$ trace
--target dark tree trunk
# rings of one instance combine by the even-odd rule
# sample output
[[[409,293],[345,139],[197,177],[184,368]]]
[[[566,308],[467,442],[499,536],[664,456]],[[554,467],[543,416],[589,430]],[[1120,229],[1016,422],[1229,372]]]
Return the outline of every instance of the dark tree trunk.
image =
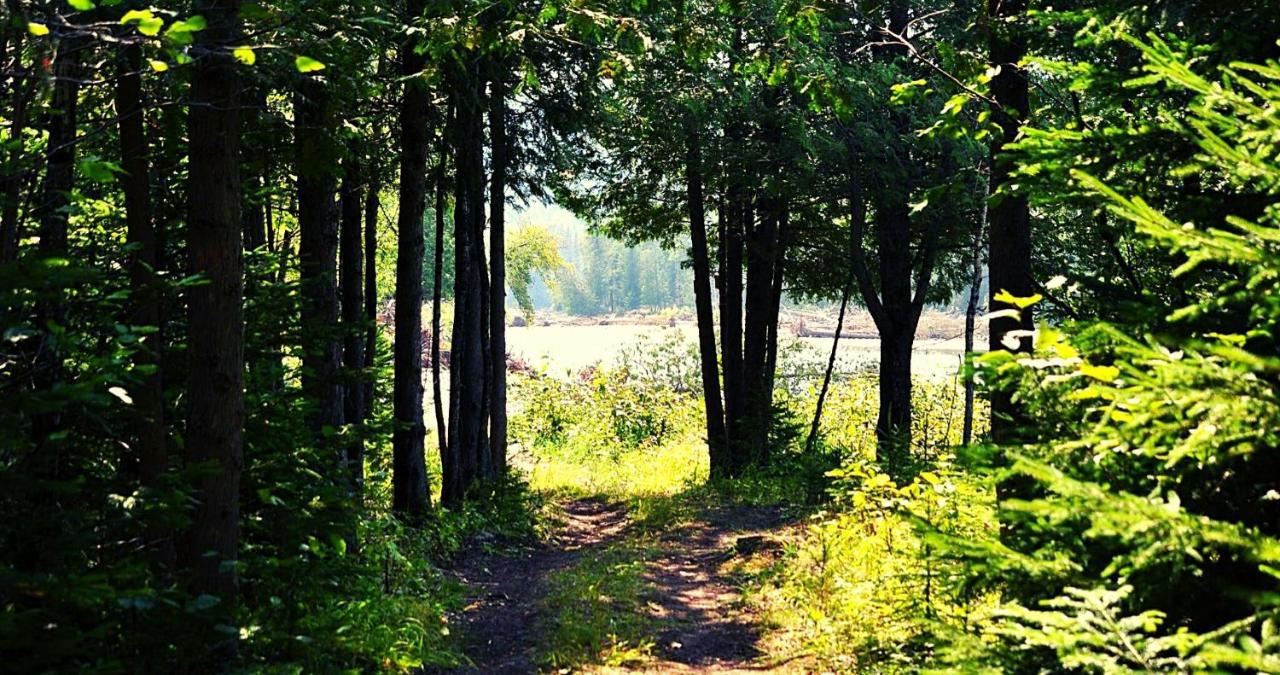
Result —
[[[690,224],[691,248],[701,370],[706,417],[707,437],[712,478],[726,477],[734,473],[729,455],[723,404],[721,398],[719,370],[716,357],[716,344],[711,293],[710,265],[706,234],[700,140],[696,130],[689,128],[686,137],[686,156],[685,160],[686,198]]]
[[[443,251],[445,230],[447,150],[448,144],[446,134],[442,131],[441,135],[435,185],[435,221],[433,263],[432,323],[430,352],[432,374],[433,396],[433,407],[437,431],[437,443],[442,459],[448,454],[448,434],[445,415],[441,376],[441,323],[443,268]]]
[[[774,199],[764,199],[761,203],[758,226],[747,232],[747,259],[745,313],[743,339],[742,414],[734,425],[740,430],[733,446],[735,470],[740,472],[749,466],[762,464],[767,456],[768,433],[770,418],[772,374],[770,368],[771,336],[776,313],[775,278],[780,263],[779,226],[783,216],[781,207]]]
[[[59,42],[52,67],[55,78],[47,122],[46,171],[36,210],[39,221],[39,239],[38,250],[42,258],[64,258],[68,257],[68,211],[75,170],[77,134],[77,105],[80,92],[81,60],[89,44],[84,37],[70,37]],[[47,391],[64,378],[61,351],[55,332],[43,332],[35,356],[35,387]],[[40,297],[36,304],[37,325],[42,330],[49,325],[66,326],[65,307],[60,293],[48,293]],[[50,440],[50,435],[61,427],[61,413],[47,412],[32,416],[32,429],[34,440],[42,449]],[[37,460],[51,475],[57,476],[61,470],[58,459],[62,453],[45,450]]]
[[[879,408],[876,430],[879,450],[888,452],[877,456],[887,473],[896,478],[902,476],[907,467],[911,439],[912,399],[911,365],[914,330],[914,326],[894,323],[880,331]]]
[[[344,419],[354,426],[367,418],[364,382],[369,376],[365,366],[363,326],[363,266],[361,241],[362,203],[361,185],[362,177],[358,158],[349,158],[344,162],[342,185],[340,191],[341,216],[340,257],[341,310],[343,333],[343,367],[346,372],[344,392]],[[346,464],[355,496],[358,500],[363,486],[364,443],[360,433],[354,433],[346,443],[345,452]]]
[[[1011,173],[1014,168],[1002,155],[1005,145],[1013,141],[1029,110],[1029,93],[1026,72],[1018,66],[1027,49],[1018,23],[1011,23],[1009,19],[1021,19],[1026,11],[1026,0],[989,0],[990,20],[989,46],[991,63],[1001,69],[991,83],[991,95],[1000,107],[993,112],[1002,131],[992,146],[990,194],[1006,190],[1012,182]],[[989,310],[995,312],[1016,307],[996,300],[995,296],[1005,290],[1017,298],[1034,295],[1031,261],[1032,244],[1029,208],[1025,195],[1005,195],[990,206],[988,241]],[[1011,391],[999,389],[991,392],[991,433],[997,443],[1014,439],[1017,425],[1017,412],[1013,404]],[[989,324],[989,347],[992,351],[1007,350],[1003,339],[1012,331],[1033,329],[1032,310],[1028,308],[1020,311],[1020,318],[1004,317],[992,319]],[[1021,339],[1018,351],[1028,352],[1032,347],[1029,339]]]
[[[910,370],[902,368],[904,344],[907,355],[905,361],[909,367],[911,345],[914,338],[914,327],[911,318],[911,284],[910,217],[905,200],[892,199],[877,207],[876,228],[879,257],[880,296],[884,311],[883,321],[876,322],[881,342],[880,383],[880,397],[876,431],[879,461],[889,470],[890,475],[897,477],[896,471],[904,466],[910,449]]]
[[[964,347],[965,362],[964,403],[962,443],[967,446],[972,442],[975,402],[975,383],[972,373],[972,361],[974,350],[974,336],[977,312],[979,308],[983,263],[983,243],[985,239],[988,210],[985,198],[980,208],[980,216],[971,246],[971,259],[972,263],[969,294],[965,314]]]
[[[422,350],[421,337],[422,269],[424,250],[423,227],[427,178],[429,92],[416,76],[425,66],[425,57],[414,48],[414,39],[407,39],[401,50],[402,75],[406,78],[400,112],[400,137],[401,155],[395,301],[394,383],[393,400],[395,428],[393,439],[393,511],[412,523],[419,523],[430,507],[425,459],[425,427],[423,417]],[[406,0],[406,16],[411,21],[420,18],[425,8],[425,0]]]
[[[490,326],[490,422],[489,445],[491,457],[490,465],[495,477],[504,473],[506,469],[507,424],[505,306],[505,216],[507,157],[506,86],[503,79],[505,63],[499,61],[490,85],[489,120],[492,174],[490,184]]]
[[[250,252],[267,245],[268,237],[264,188],[269,159],[253,153],[246,147],[246,156],[242,164],[242,173],[247,173],[246,185],[250,186],[251,193],[242,194],[242,214],[245,249]],[[266,87],[259,86],[248,90],[241,97],[246,100],[241,114],[244,133],[241,144],[248,147],[255,136],[260,135],[260,121],[262,112],[266,106]],[[252,293],[254,284],[249,284],[247,292]]]
[[[843,287],[837,322],[831,350],[816,402],[814,413],[805,445],[806,453],[814,450],[819,431],[823,409],[837,358],[838,345],[843,327],[848,301],[851,293],[852,279]]]
[[[487,422],[485,414],[486,360],[484,333],[487,323],[483,266],[484,175],[483,170],[483,108],[478,56],[468,55],[468,62],[458,67],[454,80],[456,107],[455,129],[452,137],[456,152],[455,235],[455,307],[450,368],[449,462],[445,463],[444,500],[451,505],[459,505],[481,473]]]
[[[335,199],[337,188],[330,167],[336,156],[333,147],[333,120],[329,93],[319,81],[305,79],[295,97],[295,129],[301,307],[302,383],[303,394],[314,408],[309,421],[316,439],[322,439],[321,430],[326,427],[337,429],[343,423],[341,365],[341,344],[337,329],[339,312],[337,286],[338,217]]]
[[[39,78],[29,77],[22,66],[23,32],[17,27],[26,25],[22,4],[14,0],[7,0],[6,4],[10,13],[9,22],[5,29],[6,34],[13,33],[12,38],[8,43],[8,51],[12,56],[0,63],[0,68],[9,67],[12,72],[11,86],[5,99],[0,99],[0,105],[9,105],[11,124],[9,138],[23,138],[27,124],[28,106],[35,92]],[[21,199],[21,189],[25,173],[23,169],[23,144],[17,142],[9,152],[6,172],[0,179],[0,199],[4,199],[0,207],[0,264],[16,261],[18,253],[19,238],[19,206]]]
[[[747,219],[751,212],[744,203],[745,195],[739,178],[730,176],[727,194],[724,232],[721,244],[724,263],[720,272],[721,288],[720,317],[725,417],[727,443],[731,453],[742,443],[739,422],[745,413],[746,403],[744,399],[743,312],[743,267],[744,231],[753,225]],[[734,139],[742,137],[735,132]]]
[[[189,288],[189,379],[186,396],[188,416],[185,450],[186,465],[210,467],[194,482],[198,499],[189,527],[179,546],[180,562],[189,574],[189,589],[194,595],[214,595],[222,600],[210,613],[211,633],[223,641],[209,658],[213,663],[235,655],[235,637],[212,631],[212,624],[234,623],[237,588],[236,565],[239,529],[239,490],[243,459],[244,396],[243,381],[243,273],[240,206],[241,184],[239,169],[239,77],[228,48],[239,43],[238,0],[201,0],[194,9],[207,20],[207,28],[197,34],[198,58],[192,73],[189,120],[189,227],[190,271],[208,282]]]
[[[374,384],[376,378],[374,370],[376,360],[378,328],[377,319],[377,231],[380,202],[380,186],[376,176],[369,181],[365,197],[364,214],[364,301],[365,341],[363,353],[365,374],[362,386],[364,404],[364,421],[372,418],[376,399]]]
[[[135,44],[126,46],[121,55],[119,76],[116,82],[115,100],[118,119],[122,175],[121,184],[124,194],[128,243],[131,247],[129,270],[133,291],[130,322],[134,325],[152,327],[158,330],[144,336],[137,360],[138,365],[150,368],[151,372],[143,375],[132,396],[138,417],[131,460],[132,467],[143,486],[153,486],[168,465],[164,419],[164,403],[160,356],[162,349],[160,310],[161,295],[156,275],[160,259],[151,205],[148,149],[144,128],[141,71],[141,47]],[[157,558],[167,567],[174,561],[172,544],[162,544]],[[167,537],[158,536],[156,541],[169,541]]]

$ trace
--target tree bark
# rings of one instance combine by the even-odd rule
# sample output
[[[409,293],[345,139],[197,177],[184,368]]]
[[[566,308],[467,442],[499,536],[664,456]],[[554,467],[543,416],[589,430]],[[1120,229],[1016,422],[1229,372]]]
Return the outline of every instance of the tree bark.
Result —
[[[365,328],[364,361],[365,377],[363,381],[364,420],[372,419],[376,401],[374,384],[376,379],[374,371],[376,362],[378,329],[377,316],[378,295],[377,290],[377,231],[380,202],[380,184],[375,174],[370,178],[366,192],[364,208],[364,291],[363,295]]]
[[[37,211],[39,222],[39,255],[44,258],[64,258],[68,257],[68,210],[71,204],[70,197],[74,184],[77,136],[77,104],[80,93],[81,63],[84,51],[89,48],[87,40],[79,36],[70,36],[59,41],[52,67],[54,82],[47,123],[46,170]],[[61,348],[54,332],[46,331],[41,334],[35,356],[35,387],[46,392],[63,379]],[[36,305],[37,325],[41,331],[48,325],[66,326],[65,304],[60,293],[46,293],[39,298]],[[33,440],[43,449],[50,440],[50,436],[61,427],[61,412],[53,411],[34,415],[32,421]],[[45,450],[37,461],[53,476],[58,476],[61,470],[58,451]]]
[[[814,414],[805,445],[806,452],[813,452],[819,431],[823,409],[837,358],[838,345],[843,327],[849,298],[851,293],[852,279],[845,284],[842,293],[837,323],[832,346],[822,382],[816,402]]]
[[[490,463],[495,478],[506,472],[507,422],[505,311],[506,277],[505,268],[505,219],[507,156],[506,86],[502,70],[505,64],[498,61],[490,85],[489,118],[491,153],[490,207],[489,212],[490,240],[490,372],[490,430],[489,435]]]
[[[337,329],[339,312],[337,286],[338,215],[335,200],[337,189],[330,167],[336,156],[333,146],[333,123],[330,94],[320,82],[308,78],[303,81],[296,93],[294,109],[299,243],[299,263],[301,294],[302,391],[315,410],[308,418],[315,439],[320,442],[325,426],[335,430],[343,424],[341,364],[341,344]]]
[[[445,415],[441,375],[441,323],[443,268],[443,252],[445,228],[447,152],[448,143],[446,133],[441,131],[435,186],[435,222],[433,264],[432,325],[430,352],[432,374],[433,396],[433,407],[437,431],[437,444],[442,458],[448,454],[448,432]]]
[[[964,401],[962,443],[967,446],[972,442],[975,402],[975,383],[972,373],[972,362],[974,351],[974,337],[977,312],[979,308],[983,263],[983,244],[986,234],[988,208],[985,198],[980,208],[980,216],[971,247],[971,271],[969,295],[967,300],[965,316],[964,343],[965,364]]]
[[[238,579],[236,569],[239,528],[239,490],[243,459],[244,400],[242,223],[240,213],[241,184],[239,169],[239,75],[228,49],[239,42],[238,0],[200,0],[194,10],[205,17],[208,27],[196,35],[199,57],[193,69],[189,113],[189,241],[191,273],[207,281],[189,289],[189,377],[186,399],[188,413],[185,453],[186,465],[211,467],[194,482],[198,499],[179,549],[180,563],[189,572],[188,587],[193,594],[218,596],[220,603],[210,612],[209,624],[234,623]],[[210,659],[214,662],[234,657],[236,637],[212,632],[221,641]]]
[[[724,410],[721,398],[719,370],[716,360],[716,344],[712,303],[708,248],[707,244],[702,177],[702,162],[699,135],[695,129],[691,128],[686,131],[686,156],[685,160],[686,198],[690,224],[691,248],[701,369],[711,476],[717,478],[730,476],[733,472],[726,434]]]
[[[115,92],[122,169],[121,186],[124,193],[128,243],[130,247],[129,272],[133,288],[131,324],[160,328],[160,294],[155,273],[159,266],[159,255],[151,207],[148,150],[144,128],[141,71],[141,47],[135,43],[124,47],[119,63],[120,69]],[[151,373],[141,376],[141,382],[132,395],[138,416],[132,459],[137,474],[144,485],[153,485],[167,466],[163,392],[159,358],[162,345],[159,331],[143,336],[137,363],[152,369]]]
[[[991,83],[991,95],[1000,106],[993,112],[1001,131],[992,146],[990,195],[998,195],[989,208],[988,243],[989,310],[993,312],[1008,309],[1019,310],[1019,318],[1003,317],[992,319],[989,324],[989,347],[991,351],[1008,350],[1003,341],[1011,331],[1033,329],[1032,308],[1020,309],[995,299],[1004,290],[1016,297],[1027,297],[1035,294],[1031,263],[1032,244],[1029,207],[1026,196],[1002,194],[1012,182],[1011,173],[1014,167],[1002,155],[1007,144],[1015,140],[1029,110],[1029,89],[1026,72],[1018,66],[1026,51],[1025,38],[1017,24],[1009,21],[1022,18],[1026,11],[1026,0],[989,0],[989,47],[991,64],[1001,69]],[[997,389],[991,392],[991,436],[998,443],[1014,439],[1018,421],[1011,390]],[[1028,352],[1033,348],[1029,339],[1022,339],[1015,351]]]
[[[362,173],[358,158],[352,157],[344,161],[342,185],[340,191],[341,216],[340,255],[341,314],[343,331],[343,364],[346,385],[343,389],[344,419],[351,426],[350,437],[345,444],[345,462],[355,498],[359,500],[363,486],[364,442],[360,433],[352,433],[356,426],[366,418],[363,382],[370,376],[365,368],[364,341],[361,329],[363,322],[363,266],[361,245],[362,199],[361,189]]]
[[[22,65],[23,44],[21,31],[15,27],[26,25],[22,4],[15,0],[7,0],[6,4],[10,14],[7,32],[13,32],[13,38],[7,47],[11,53],[12,83],[6,103],[10,106],[11,114],[10,138],[23,138],[27,124],[28,106],[35,92],[38,78],[30,77]],[[0,210],[0,264],[12,262],[17,259],[19,243],[19,206],[21,199],[21,188],[25,173],[22,169],[24,143],[16,143],[9,153],[6,172],[0,182],[0,197],[4,198]]]
[[[402,76],[406,78],[400,112],[400,140],[401,152],[395,302],[395,324],[393,401],[395,428],[393,436],[393,512],[412,523],[420,523],[430,507],[425,459],[425,428],[423,416],[422,351],[421,337],[422,273],[424,246],[422,221],[424,217],[428,142],[429,93],[418,77],[425,64],[425,57],[416,51],[413,39],[407,38],[401,49]],[[410,21],[419,20],[425,8],[425,0],[406,0],[406,13]]]
[[[461,503],[480,474],[483,464],[487,462],[484,445],[487,422],[485,406],[487,372],[484,334],[487,321],[483,267],[484,176],[483,169],[483,109],[478,55],[467,55],[467,61],[456,68],[454,75],[456,110],[455,129],[452,137],[456,152],[455,236],[455,301],[450,370],[449,462],[445,464],[444,501],[452,506]]]

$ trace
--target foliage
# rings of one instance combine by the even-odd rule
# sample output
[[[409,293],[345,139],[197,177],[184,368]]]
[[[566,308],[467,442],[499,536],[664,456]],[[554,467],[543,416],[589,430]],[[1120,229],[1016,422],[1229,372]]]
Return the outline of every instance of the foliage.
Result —
[[[942,534],[974,541],[990,541],[996,535],[992,493],[985,483],[969,475],[955,460],[959,398],[952,383],[932,381],[916,384],[916,400],[925,401],[928,412],[917,417],[914,435],[915,479],[899,485],[876,467],[873,431],[877,407],[874,376],[862,375],[834,383],[828,399],[822,442],[839,464],[825,473],[823,507],[789,538],[781,558],[753,574],[750,597],[780,629],[769,641],[772,650],[808,656],[816,669],[838,672],[916,672],[933,658],[935,650],[951,632],[960,630],[992,604],[991,594],[969,583],[969,569],[935,541]]]
[[[567,266],[560,255],[558,243],[554,235],[542,228],[534,226],[525,226],[510,234],[506,242],[507,282],[527,324],[534,325],[534,306],[531,293],[535,273],[542,279],[554,282],[556,272]]]
[[[1020,400],[1035,415],[1026,432],[1033,443],[1009,450],[1012,474],[1028,485],[1000,504],[1010,534],[1001,546],[967,548],[978,571],[1005,578],[1010,592],[1005,605],[984,625],[992,641],[986,657],[1007,667],[1030,661],[1105,672],[1240,670],[1272,671],[1280,665],[1274,633],[1277,547],[1274,513],[1276,360],[1275,348],[1278,209],[1275,205],[1280,172],[1274,161],[1280,129],[1273,113],[1280,98],[1280,72],[1274,64],[1237,63],[1205,74],[1190,63],[1187,53],[1153,37],[1134,44],[1144,52],[1146,76],[1131,81],[1141,91],[1171,91],[1191,97],[1186,114],[1160,117],[1159,127],[1198,148],[1195,158],[1168,171],[1181,176],[1191,173],[1234,194],[1266,194],[1269,205],[1248,217],[1227,213],[1206,223],[1176,221],[1143,193],[1125,194],[1081,169],[1075,179],[1115,217],[1133,223],[1138,234],[1182,261],[1175,272],[1188,300],[1166,316],[1168,330],[1139,336],[1123,325],[1078,326],[1069,337],[1048,326],[1039,329],[1036,354],[1015,360],[1003,353],[983,357],[989,379],[1021,378]]]

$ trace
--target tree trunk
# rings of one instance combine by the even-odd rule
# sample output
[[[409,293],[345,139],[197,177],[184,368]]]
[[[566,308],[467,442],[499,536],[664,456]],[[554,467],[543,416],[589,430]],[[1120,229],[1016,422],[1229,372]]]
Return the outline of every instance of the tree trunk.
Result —
[[[1023,18],[1026,11],[1026,0],[989,0],[990,22],[989,48],[991,64],[1000,67],[1000,73],[991,81],[991,95],[1000,106],[993,114],[1002,131],[992,145],[990,195],[1006,190],[1013,181],[1011,174],[1014,167],[1002,155],[1005,145],[1015,140],[1029,110],[1029,93],[1026,73],[1018,65],[1026,51],[1025,40],[1018,25],[1009,21]],[[1029,208],[1026,196],[1005,195],[989,207],[989,311],[994,312],[1017,307],[996,300],[995,296],[1005,290],[1016,297],[1028,297],[1035,293],[1030,259],[1032,246]],[[1018,422],[1011,391],[999,389],[991,392],[991,435],[997,443],[1013,440]],[[991,351],[1008,350],[1003,341],[1010,331],[1033,329],[1032,310],[1021,309],[1019,318],[1005,317],[992,319],[989,324],[989,347]],[[1029,339],[1022,339],[1016,351],[1029,352],[1032,347]]]
[[[881,330],[879,382],[879,411],[876,429],[878,448],[885,453],[878,455],[878,459],[889,475],[897,479],[905,474],[909,458],[912,413],[911,384],[911,365],[914,327],[895,324],[887,330]]]
[[[843,327],[848,301],[851,293],[852,279],[845,284],[842,293],[837,323],[828,362],[816,402],[814,414],[805,445],[806,452],[813,452],[818,435],[822,413],[837,358],[838,345]]]
[[[456,153],[455,236],[455,303],[450,368],[449,463],[445,464],[444,499],[450,506],[460,504],[481,473],[487,420],[485,413],[486,359],[484,334],[488,318],[484,311],[483,256],[484,181],[483,166],[483,109],[478,56],[468,54],[468,61],[455,71],[456,118],[453,139]]]
[[[879,258],[880,297],[884,310],[883,320],[876,323],[881,340],[880,397],[876,431],[879,461],[895,479],[901,475],[895,472],[904,467],[910,448],[910,349],[914,336],[911,318],[911,233],[909,212],[904,198],[900,200],[891,195],[887,202],[879,205],[876,215]],[[903,344],[906,350],[905,362],[902,356]]]
[[[77,136],[77,105],[80,92],[81,59],[89,44],[84,37],[71,37],[60,41],[51,67],[55,78],[47,123],[46,172],[37,210],[39,221],[39,253],[42,258],[64,258],[68,257],[68,210],[74,182]],[[35,358],[35,385],[38,390],[48,391],[64,378],[61,350],[55,332],[45,331],[40,337]],[[60,294],[48,293],[38,299],[36,307],[37,325],[41,331],[48,325],[66,326],[65,303]],[[33,415],[32,432],[36,444],[43,449],[50,440],[50,435],[61,427],[61,414],[55,411]],[[58,452],[45,450],[37,461],[53,476],[58,476],[61,471]]]
[[[13,38],[8,47],[11,57],[12,81],[8,98],[0,103],[10,105],[11,117],[10,138],[24,138],[27,124],[27,110],[40,78],[30,77],[22,66],[23,34],[17,26],[26,26],[21,4],[15,0],[8,0],[7,6],[10,13],[9,24],[4,30],[13,33]],[[4,199],[0,207],[0,264],[12,262],[17,259],[19,242],[19,206],[21,198],[20,191],[25,173],[22,169],[24,143],[15,143],[9,152],[6,172],[0,180],[0,198]],[[1,69],[8,64],[0,64]]]
[[[365,343],[363,352],[365,375],[363,382],[364,420],[372,419],[376,400],[374,383],[377,378],[374,370],[376,362],[378,329],[377,318],[377,231],[380,202],[380,185],[376,175],[369,180],[365,197],[364,214],[364,288],[363,299],[364,303]]]
[[[295,128],[301,308],[302,393],[315,409],[308,419],[315,439],[320,442],[324,427],[336,429],[343,424],[341,365],[341,344],[337,329],[339,313],[337,287],[338,216],[335,200],[336,182],[329,168],[335,158],[330,94],[319,81],[305,79],[299,89],[294,100]]]
[[[228,47],[239,44],[238,0],[200,0],[194,10],[205,17],[208,28],[196,34],[199,57],[193,69],[189,113],[189,226],[190,272],[207,281],[189,289],[189,379],[186,396],[188,416],[185,444],[186,465],[210,467],[194,482],[198,499],[179,549],[180,562],[189,573],[188,584],[193,595],[213,595],[221,602],[209,612],[210,634],[223,641],[209,658],[215,663],[235,656],[235,636],[211,631],[214,624],[234,624],[237,587],[236,565],[239,529],[239,490],[243,459],[244,396],[243,381],[243,273],[240,206],[239,141],[239,77]]]
[[[363,272],[361,242],[362,201],[361,196],[361,170],[358,159],[350,158],[344,162],[342,185],[340,190],[341,218],[340,251],[341,314],[343,331],[343,366],[345,371],[344,404],[344,420],[353,427],[366,419],[363,381],[370,376],[365,369],[364,340],[360,329],[363,322]],[[363,484],[364,444],[361,434],[348,432],[350,436],[345,445],[345,461],[355,498],[359,500]]]
[[[131,324],[160,328],[160,295],[155,273],[159,265],[157,241],[151,209],[148,152],[144,128],[141,73],[141,47],[134,44],[124,47],[119,64],[120,72],[116,83],[115,100],[120,142],[121,167],[124,171],[120,181],[124,194],[128,244],[132,247],[129,263],[130,278],[133,288]],[[138,418],[131,461],[143,485],[153,485],[167,466],[166,438],[164,423],[164,402],[159,358],[162,345],[160,334],[156,332],[143,337],[137,364],[151,368],[153,372],[141,376],[141,381],[132,395]]]
[[[445,416],[441,376],[441,323],[443,268],[443,253],[445,226],[447,150],[448,144],[446,134],[442,131],[441,135],[435,185],[435,221],[433,265],[432,326],[430,353],[432,373],[433,395],[433,406],[437,431],[437,441],[440,455],[443,459],[448,454],[448,433]]]
[[[711,474],[713,478],[727,477],[734,472],[728,454],[724,410],[721,399],[719,369],[717,364],[708,249],[706,236],[700,140],[696,130],[689,128],[686,138],[686,197],[690,223],[691,248],[701,368]]]
[[[425,57],[416,51],[413,39],[407,38],[401,49],[402,75],[406,78],[400,112],[400,145],[401,155],[395,301],[395,325],[393,402],[395,426],[393,440],[393,512],[412,523],[419,523],[430,507],[425,459],[425,427],[423,417],[423,401],[421,332],[423,233],[428,145],[429,92],[417,76],[425,65]],[[425,0],[406,0],[406,16],[412,22],[424,12]]]
[[[747,234],[746,300],[743,339],[742,413],[735,426],[740,430],[733,446],[735,472],[763,463],[768,451],[768,435],[772,394],[770,365],[771,337],[776,310],[775,293],[775,277],[780,264],[779,227],[783,209],[774,199],[761,199],[759,225]]]
[[[492,459],[490,464],[496,478],[506,472],[507,420],[505,309],[506,280],[505,275],[505,217],[507,160],[506,87],[502,70],[505,64],[499,61],[490,85],[489,118],[492,174],[490,184],[490,320],[490,423],[489,446]]]
[[[964,405],[962,443],[967,446],[971,443],[974,423],[975,391],[975,383],[972,371],[974,348],[974,336],[977,312],[979,308],[983,261],[982,256],[987,220],[988,208],[985,198],[980,208],[980,216],[971,247],[971,259],[972,263],[969,294],[966,306],[964,337],[965,378],[964,387]]]

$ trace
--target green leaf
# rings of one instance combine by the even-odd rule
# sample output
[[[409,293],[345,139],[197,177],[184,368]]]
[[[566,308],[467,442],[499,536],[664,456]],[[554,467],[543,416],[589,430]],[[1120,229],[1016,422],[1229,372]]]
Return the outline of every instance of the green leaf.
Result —
[[[88,11],[94,9],[96,6],[92,0],[68,0],[68,4],[74,9],[78,11]]]
[[[164,20],[162,18],[155,16],[151,10],[130,10],[124,14],[120,21],[121,25],[125,25],[136,24],[140,33],[146,36],[157,36],[164,24]]]
[[[180,45],[187,45],[194,41],[193,33],[201,31],[207,27],[207,23],[203,16],[196,15],[184,20],[182,20],[172,23],[165,34],[169,38],[174,42]]]
[[[301,55],[295,56],[295,67],[299,73],[309,73],[319,71],[326,68],[325,64],[312,58]]]
[[[50,32],[49,28],[43,24],[34,22],[30,22],[28,25],[28,30],[31,35],[38,37],[48,35]]]
[[[251,66],[256,63],[256,55],[253,49],[249,47],[238,47],[233,50],[233,57],[242,64]]]

